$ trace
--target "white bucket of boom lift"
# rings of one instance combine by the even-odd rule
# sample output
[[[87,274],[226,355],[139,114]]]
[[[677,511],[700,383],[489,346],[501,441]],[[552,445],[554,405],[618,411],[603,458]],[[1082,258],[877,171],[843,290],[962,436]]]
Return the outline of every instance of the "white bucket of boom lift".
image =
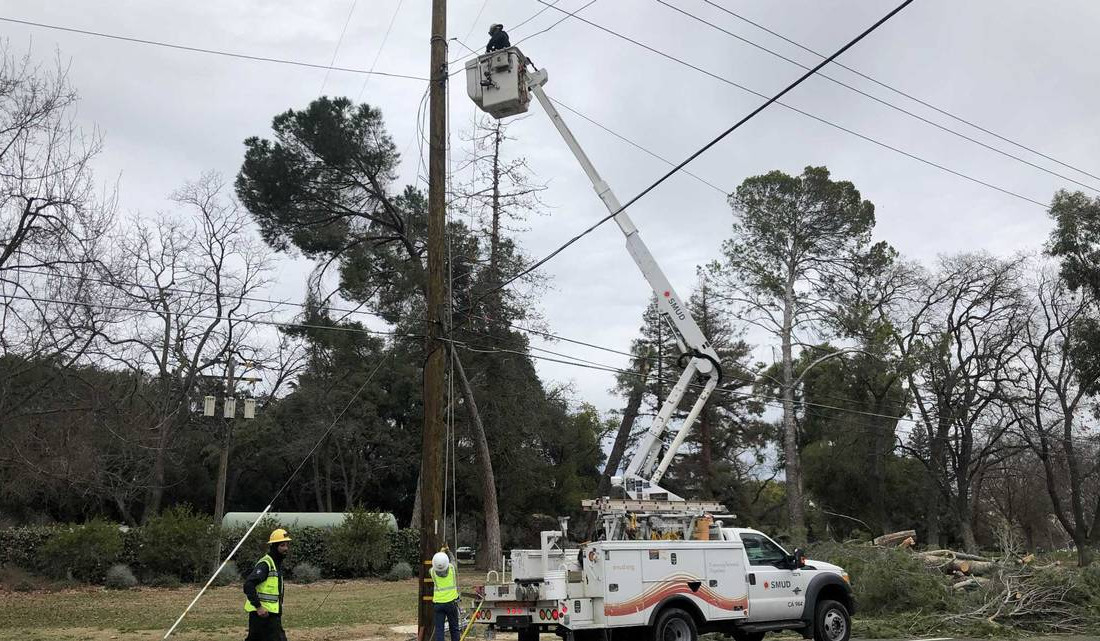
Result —
[[[524,113],[528,110],[530,99],[526,76],[526,59],[517,48],[513,47],[482,55],[466,63],[467,90],[469,96],[482,110],[499,119]]]

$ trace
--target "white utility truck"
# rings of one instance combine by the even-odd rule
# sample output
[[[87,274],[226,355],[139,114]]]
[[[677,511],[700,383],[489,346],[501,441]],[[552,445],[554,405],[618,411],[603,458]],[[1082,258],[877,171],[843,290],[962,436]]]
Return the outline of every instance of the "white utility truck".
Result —
[[[591,162],[542,88],[548,77],[545,70],[538,70],[515,46],[483,55],[466,63],[468,96],[483,110],[499,119],[526,112],[534,94],[575,156],[626,239],[627,250],[656,294],[662,317],[674,331],[685,367],[626,468],[624,476],[611,479],[624,498],[604,497],[584,502],[584,510],[595,512],[598,525],[597,541],[568,545],[568,519],[561,519],[559,530],[542,531],[539,549],[514,550],[503,573],[491,572],[478,591],[483,600],[474,620],[495,630],[518,631],[520,641],[536,641],[542,631],[570,639],[653,639],[657,641],[695,641],[702,632],[722,632],[740,641],[759,641],[768,631],[793,630],[818,641],[849,641],[854,603],[847,573],[833,564],[806,560],[798,549],[792,555],[760,531],[726,526],[733,518],[721,504],[687,500],[660,487],[660,482],[722,374],[719,358],[643,242],[634,224]],[[668,443],[669,422],[690,387],[702,388],[673,438]]]

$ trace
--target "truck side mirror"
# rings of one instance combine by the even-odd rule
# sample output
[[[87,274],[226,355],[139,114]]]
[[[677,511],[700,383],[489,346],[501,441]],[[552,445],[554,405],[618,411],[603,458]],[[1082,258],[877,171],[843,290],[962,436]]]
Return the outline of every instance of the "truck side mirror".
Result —
[[[796,548],[791,558],[791,565],[792,569],[800,569],[806,566],[806,556],[804,551],[800,548]]]

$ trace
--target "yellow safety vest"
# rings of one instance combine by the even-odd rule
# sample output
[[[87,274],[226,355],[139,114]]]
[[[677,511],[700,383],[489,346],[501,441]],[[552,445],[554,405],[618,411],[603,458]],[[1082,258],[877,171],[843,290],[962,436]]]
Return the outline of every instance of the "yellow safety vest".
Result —
[[[448,570],[447,574],[442,576],[438,576],[434,568],[429,571],[434,584],[433,603],[443,604],[452,602],[460,598],[457,586],[457,574],[453,565]]]
[[[263,607],[272,614],[280,614],[282,587],[282,582],[280,574],[274,561],[269,555],[265,555],[259,561],[268,565],[268,576],[264,581],[257,585],[257,595]],[[244,609],[248,612],[253,612],[257,610],[246,597]]]

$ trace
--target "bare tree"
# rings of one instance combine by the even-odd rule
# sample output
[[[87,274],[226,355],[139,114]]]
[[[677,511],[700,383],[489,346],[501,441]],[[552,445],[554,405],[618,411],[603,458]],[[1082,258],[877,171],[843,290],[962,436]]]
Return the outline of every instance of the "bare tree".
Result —
[[[110,315],[103,310],[86,304],[97,299],[96,287],[86,279],[112,223],[114,212],[113,198],[97,198],[90,164],[101,148],[99,136],[86,136],[73,122],[77,98],[59,61],[54,68],[32,64],[30,56],[15,57],[6,44],[0,45],[0,357],[9,357],[0,372],[0,423],[25,409],[45,386],[23,390],[19,395],[7,394],[8,383],[44,360],[60,365],[57,373],[76,363],[95,340]]]
[[[985,471],[1016,451],[1014,445],[1004,438],[1017,421],[1005,402],[1013,379],[1013,361],[1024,348],[1019,338],[1026,320],[1026,305],[1019,281],[1020,260],[1001,260],[981,253],[941,259],[938,271],[922,276],[911,298],[895,311],[894,341],[908,362],[907,378],[919,421],[918,426],[905,449],[919,458],[928,469],[930,485],[926,491],[926,539],[937,543],[941,538],[941,509],[947,500],[964,548],[975,551],[973,500],[976,483]]]
[[[166,467],[174,435],[191,421],[193,393],[201,376],[218,372],[228,355],[250,350],[250,342],[263,342],[256,325],[270,321],[271,305],[248,300],[269,283],[270,261],[253,232],[248,214],[239,206],[220,177],[210,172],[172,194],[172,200],[182,208],[178,213],[133,221],[128,234],[119,238],[121,256],[103,267],[103,277],[113,285],[113,305],[130,313],[127,329],[108,339],[112,348],[103,355],[134,371],[150,371],[159,390],[154,401],[156,421],[148,428],[152,434],[152,455],[144,517],[158,513],[166,481]]]
[[[1100,469],[1097,415],[1089,411],[1100,377],[1100,369],[1092,359],[1082,357],[1079,351],[1090,346],[1081,339],[1080,331],[1090,319],[1088,314],[1093,307],[1092,295],[1085,289],[1074,295],[1052,265],[1041,266],[1034,288],[1034,307],[1025,327],[1026,351],[1018,361],[1026,376],[1020,387],[1020,402],[1014,405],[1023,426],[1022,434],[1040,462],[1054,516],[1072,539],[1078,551],[1078,563],[1083,567],[1092,562],[1090,548],[1096,544],[1100,535],[1100,495],[1096,486],[1096,476]]]

